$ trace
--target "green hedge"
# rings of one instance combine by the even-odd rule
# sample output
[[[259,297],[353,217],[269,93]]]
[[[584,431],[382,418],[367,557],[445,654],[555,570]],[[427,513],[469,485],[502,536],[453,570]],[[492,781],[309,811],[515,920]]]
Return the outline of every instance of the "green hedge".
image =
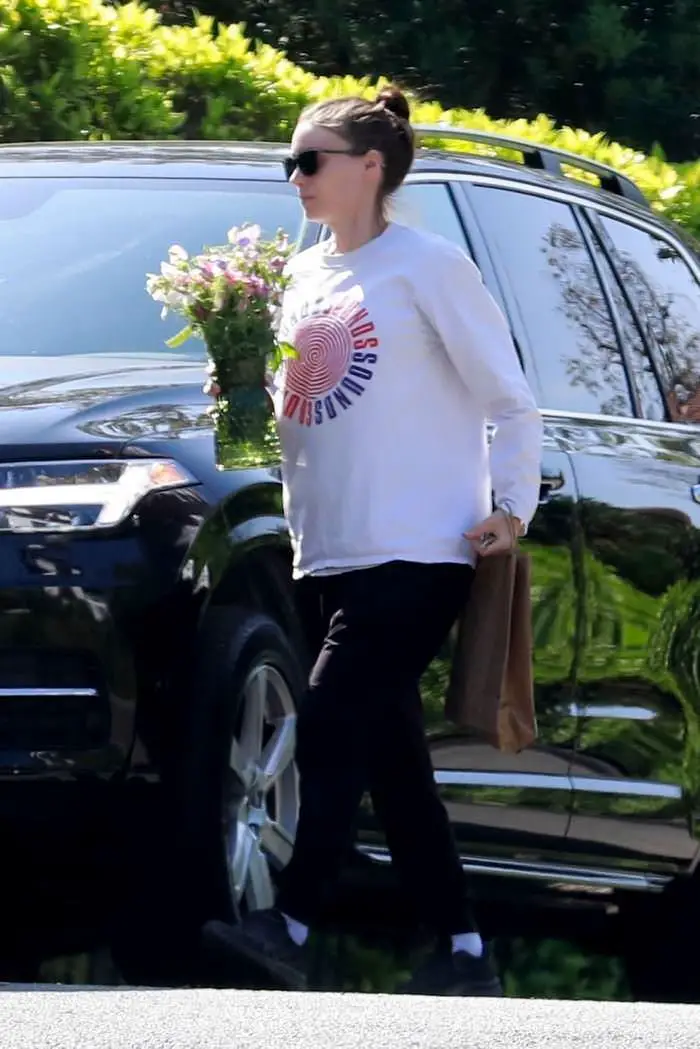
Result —
[[[352,92],[372,97],[380,81],[317,77],[301,69],[268,45],[251,45],[240,25],[215,27],[212,18],[198,18],[193,26],[166,26],[152,9],[135,2],[117,8],[95,0],[0,0],[0,135],[5,142],[38,141],[187,138],[285,141],[289,138],[300,108],[310,100]],[[602,135],[554,125],[545,115],[531,121],[493,121],[481,110],[442,109],[438,103],[414,100],[413,120],[492,130],[556,146],[600,160],[633,178],[658,210],[700,237],[700,163],[672,166],[659,154],[650,157],[608,140]],[[452,148],[484,153],[492,150],[466,143],[451,143]]]

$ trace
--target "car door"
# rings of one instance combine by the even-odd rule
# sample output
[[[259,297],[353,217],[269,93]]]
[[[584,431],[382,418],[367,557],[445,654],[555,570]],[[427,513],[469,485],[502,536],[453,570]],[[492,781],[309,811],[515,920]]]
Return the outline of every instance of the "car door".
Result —
[[[486,857],[488,869],[510,866],[513,851],[527,848],[525,867],[561,848],[567,828],[571,798],[569,768],[573,752],[575,720],[571,715],[576,626],[578,611],[577,586],[572,553],[574,489],[570,464],[550,430],[545,439],[541,501],[526,544],[533,561],[533,613],[535,645],[536,709],[540,735],[535,745],[518,755],[502,753],[490,746],[470,738],[445,720],[443,707],[454,638],[450,639],[422,679],[422,694],[435,774],[466,865],[480,869]],[[433,174],[407,183],[394,201],[394,215],[401,222],[419,225],[455,240],[468,251],[480,267],[487,285],[500,301],[501,293],[477,227],[467,229],[468,216],[456,208],[462,190]],[[367,840],[379,841],[379,831],[368,814],[364,829]]]
[[[599,415],[581,415],[570,423],[567,436],[581,498],[581,518],[585,547],[586,612],[585,643],[579,668],[579,727],[573,777],[575,807],[570,832],[571,841],[589,856],[654,870],[688,866],[697,852],[691,821],[697,806],[700,771],[700,504],[700,289],[698,265],[672,237],[639,219],[588,209],[580,227],[592,250],[614,314],[617,339],[600,337],[576,366],[580,390],[595,388],[611,368],[620,369],[614,350],[616,342],[624,354],[629,383],[602,402]],[[588,313],[588,289],[581,287],[571,291],[571,310]]]

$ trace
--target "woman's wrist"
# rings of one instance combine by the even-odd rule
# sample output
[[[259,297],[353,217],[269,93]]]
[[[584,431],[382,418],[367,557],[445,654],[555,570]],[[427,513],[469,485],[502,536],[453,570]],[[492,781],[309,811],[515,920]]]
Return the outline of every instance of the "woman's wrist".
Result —
[[[523,521],[518,516],[514,514],[506,504],[500,504],[495,508],[509,519],[512,529],[514,537],[519,538],[525,534],[526,528]]]

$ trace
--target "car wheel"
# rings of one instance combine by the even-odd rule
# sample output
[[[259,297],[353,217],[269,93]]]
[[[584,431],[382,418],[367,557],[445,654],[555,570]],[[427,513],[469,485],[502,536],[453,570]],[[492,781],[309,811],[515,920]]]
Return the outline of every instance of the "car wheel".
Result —
[[[208,919],[236,920],[246,911],[268,907],[274,902],[276,873],[289,861],[295,836],[299,803],[298,776],[294,760],[297,702],[306,684],[300,660],[281,627],[265,613],[238,607],[214,607],[206,613],[199,633],[178,759],[179,771],[172,779],[159,814],[147,819],[147,831],[137,851],[134,898],[119,914],[110,940],[115,961],[127,983],[169,986],[201,982],[201,929]]]
[[[238,919],[242,912],[270,907],[275,899],[275,876],[291,858],[298,816],[299,784],[295,762],[296,706],[305,682],[299,659],[278,623],[263,613],[230,607],[211,609],[202,625],[194,684],[187,755],[183,772],[183,843],[190,854],[188,864],[198,896],[200,918]]]

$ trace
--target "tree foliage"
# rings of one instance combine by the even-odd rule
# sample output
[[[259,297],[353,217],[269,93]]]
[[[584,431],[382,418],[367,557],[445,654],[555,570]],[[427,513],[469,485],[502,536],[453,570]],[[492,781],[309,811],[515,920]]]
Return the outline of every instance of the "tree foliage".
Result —
[[[381,5],[372,0],[202,0],[196,7],[224,23],[242,22],[252,37],[287,51],[291,59],[317,75],[375,76],[378,71],[440,101],[444,107],[483,108],[493,117],[533,119],[539,113],[547,113],[556,122],[596,132],[603,130],[615,138],[647,152],[660,142],[670,158],[681,161],[699,154],[700,140],[697,87],[700,82],[700,6],[690,0],[626,0],[498,0],[385,0]],[[191,17],[185,0],[165,0],[168,18],[185,20]]]

